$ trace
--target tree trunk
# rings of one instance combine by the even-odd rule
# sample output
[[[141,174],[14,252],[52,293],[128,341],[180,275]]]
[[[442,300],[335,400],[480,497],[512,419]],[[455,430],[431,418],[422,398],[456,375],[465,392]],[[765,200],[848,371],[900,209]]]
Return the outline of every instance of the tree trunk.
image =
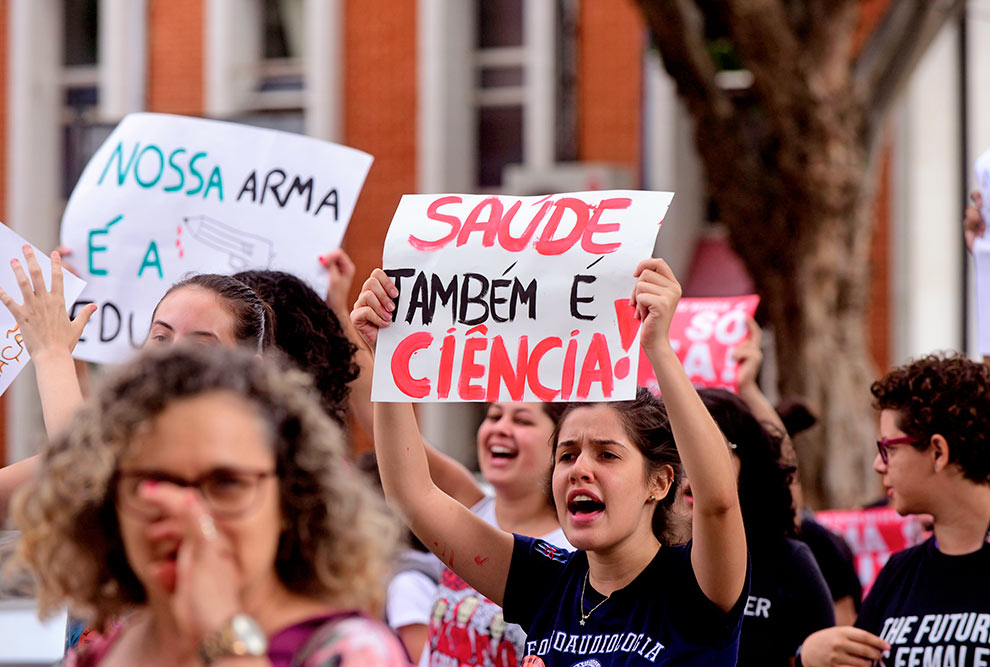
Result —
[[[782,185],[776,184],[764,200],[767,229],[786,230],[791,219],[809,219],[817,222],[784,232],[784,243],[768,243],[754,224],[753,189],[726,184],[718,199],[734,247],[749,267],[760,267],[751,273],[767,310],[775,335],[780,394],[802,397],[819,416],[820,426],[796,442],[807,503],[817,507],[851,507],[873,498],[876,484],[871,468],[876,421],[870,402],[869,385],[876,376],[867,348],[866,310],[870,244],[873,228],[869,213],[872,188],[867,185],[872,171],[862,152],[852,147],[849,153],[863,158],[821,170],[813,181],[790,182],[787,194],[775,192]],[[806,137],[805,148],[824,151],[837,140],[834,135],[825,143]]]
[[[649,26],[665,66],[695,122],[696,145],[707,172],[711,193],[734,246],[749,270],[769,312],[776,338],[781,393],[803,397],[819,415],[821,424],[798,444],[807,499],[815,506],[854,506],[875,495],[875,476],[870,473],[876,419],[870,405],[869,385],[875,374],[867,351],[866,310],[871,235],[872,151],[888,105],[942,25],[962,14],[963,0],[938,3],[909,0],[886,0],[880,20],[861,41],[856,38],[864,2],[851,0],[636,0]],[[721,90],[710,48],[710,30],[727,32],[737,56],[753,77],[753,86],[745,92]]]
[[[815,507],[852,507],[874,498],[877,482],[870,466],[874,455],[875,417],[870,402],[869,385],[876,376],[866,345],[865,296],[861,293],[867,262],[854,261],[851,248],[837,242],[820,241],[810,254],[802,257],[795,276],[779,276],[763,289],[774,329],[781,394],[803,397],[819,416],[820,426],[796,442],[806,503]],[[853,226],[860,243],[868,244],[871,227],[866,219]],[[824,276],[820,267],[837,259],[845,268],[836,275]]]

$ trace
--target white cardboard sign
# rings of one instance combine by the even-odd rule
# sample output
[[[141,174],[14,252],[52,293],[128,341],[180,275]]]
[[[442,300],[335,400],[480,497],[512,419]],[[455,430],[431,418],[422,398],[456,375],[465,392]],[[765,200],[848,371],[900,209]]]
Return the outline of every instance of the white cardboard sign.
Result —
[[[976,239],[973,245],[973,252],[975,275],[975,286],[977,305],[977,336],[980,355],[990,356],[990,237],[986,236]],[[990,222],[990,148],[976,160],[974,170],[982,197],[981,213],[984,220]]]
[[[99,305],[77,348],[78,358],[101,362],[123,362],[146,338],[153,308],[170,285],[193,273],[231,273],[253,269],[276,269],[295,273],[323,294],[328,278],[317,257],[339,246],[373,158],[364,152],[299,135],[231,123],[162,114],[139,113],[126,116],[86,166],[70,198],[62,221],[61,242],[71,250],[74,266],[90,284],[75,308],[94,301]]]
[[[393,323],[379,333],[373,389],[373,401],[513,401],[626,400],[635,395],[638,360],[638,330],[622,330],[616,311],[631,297],[636,264],[651,255],[659,227],[674,194],[664,192],[602,191],[525,197],[478,195],[405,195],[399,203],[385,241],[383,266],[400,291]]]
[[[13,316],[6,307],[0,305],[0,395],[6,390],[30,359],[17,324]],[[0,260],[3,264],[0,268],[0,287],[18,303],[23,303],[23,297],[9,262],[17,257],[27,274],[27,269],[22,249],[28,243],[10,228],[0,223]],[[63,270],[63,292],[67,309],[79,296],[86,285],[85,281]],[[51,261],[47,254],[32,245],[33,250],[44,276],[46,290],[51,284]]]

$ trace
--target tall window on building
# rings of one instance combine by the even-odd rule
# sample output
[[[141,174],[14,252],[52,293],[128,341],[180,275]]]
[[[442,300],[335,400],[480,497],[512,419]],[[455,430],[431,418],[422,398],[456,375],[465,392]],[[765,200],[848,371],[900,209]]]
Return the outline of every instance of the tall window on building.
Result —
[[[502,169],[507,165],[523,162],[523,136],[525,93],[524,87],[526,54],[523,24],[523,0],[478,0],[476,35],[477,47],[475,54],[476,80],[475,100],[476,108],[477,153],[479,157],[476,176],[478,185],[485,188],[495,188],[501,184]]]
[[[499,189],[505,166],[540,161],[561,161],[573,159],[575,155],[575,43],[577,6],[573,0],[476,0],[474,69],[477,152],[476,182],[480,189]],[[532,84],[548,73],[547,86]]]
[[[304,57],[303,0],[262,0],[261,24],[258,28],[262,32],[261,57],[257,62],[254,105],[257,109],[300,111],[303,105],[304,77],[303,67]]]
[[[99,124],[98,117],[100,99],[99,88],[99,22],[100,4],[98,0],[62,0],[62,62],[61,72],[63,153],[64,157],[62,173],[62,197],[67,199],[87,162],[110,132],[110,127]]]
[[[213,0],[207,6],[207,113],[214,116],[269,128],[302,133],[304,129],[307,85],[305,69],[305,40],[307,16],[317,6],[312,0]]]

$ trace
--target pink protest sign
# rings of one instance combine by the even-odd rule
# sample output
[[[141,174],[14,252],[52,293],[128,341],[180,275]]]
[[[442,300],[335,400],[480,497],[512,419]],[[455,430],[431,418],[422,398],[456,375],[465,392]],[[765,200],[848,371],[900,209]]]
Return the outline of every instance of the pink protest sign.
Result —
[[[613,303],[628,299],[635,283],[634,271],[638,263],[650,256],[661,221],[673,196],[670,192],[599,191],[527,197],[479,195],[404,195],[397,209],[384,244],[383,267],[400,292],[391,325],[383,329],[378,339],[372,399],[379,401],[511,401],[625,400],[635,395],[638,360],[638,328],[626,336]]]
[[[671,343],[693,384],[698,387],[723,388],[735,392],[737,388],[737,368],[733,355],[737,346],[748,338],[747,318],[752,317],[759,303],[757,294],[735,297],[713,298],[682,298],[677,307],[670,329]],[[639,364],[638,385],[658,392],[657,380],[644,354]],[[638,330],[639,322],[633,318],[633,311],[627,301],[615,304],[621,328]]]
[[[891,508],[863,510],[829,510],[816,513],[816,519],[825,526],[845,539],[853,552],[856,570],[863,587],[864,595],[868,592],[879,572],[892,554],[905,548],[918,544],[929,536],[916,516],[901,516]]]

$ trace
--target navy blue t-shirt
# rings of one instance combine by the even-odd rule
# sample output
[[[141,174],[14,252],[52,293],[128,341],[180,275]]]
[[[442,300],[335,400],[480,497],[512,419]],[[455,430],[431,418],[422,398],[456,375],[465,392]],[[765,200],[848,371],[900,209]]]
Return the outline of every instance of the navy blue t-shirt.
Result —
[[[735,666],[743,611],[747,597],[748,582],[732,610],[725,614],[702,593],[690,562],[690,545],[662,547],[648,566],[627,586],[614,592],[588,618],[584,626],[580,626],[581,589],[588,571],[587,555],[582,551],[568,552],[536,539],[516,535],[503,606],[505,620],[520,624],[527,632],[524,666],[530,667],[583,667],[669,665]],[[587,613],[605,598],[587,584],[583,610]]]

